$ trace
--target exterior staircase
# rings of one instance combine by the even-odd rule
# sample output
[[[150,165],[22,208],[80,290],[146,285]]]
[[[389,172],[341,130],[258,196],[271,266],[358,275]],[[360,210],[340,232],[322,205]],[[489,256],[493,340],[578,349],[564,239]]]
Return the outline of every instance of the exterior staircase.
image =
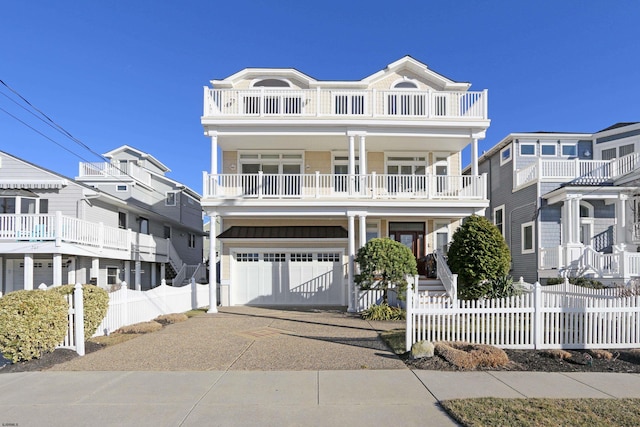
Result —
[[[448,296],[447,292],[441,280],[439,279],[426,278],[425,276],[420,276],[418,286],[418,291],[424,294],[430,296]]]

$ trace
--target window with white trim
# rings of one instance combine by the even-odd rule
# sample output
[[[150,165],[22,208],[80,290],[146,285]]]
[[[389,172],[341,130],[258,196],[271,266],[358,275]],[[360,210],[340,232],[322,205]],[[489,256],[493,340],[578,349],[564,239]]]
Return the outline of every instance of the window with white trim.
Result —
[[[544,156],[556,156],[556,145],[554,144],[542,144],[541,147],[541,155]]]
[[[311,262],[313,259],[313,254],[311,253],[292,253],[291,256],[291,261],[298,262]]]
[[[627,144],[629,145],[620,146],[619,149],[619,157],[623,157],[627,155],[632,154],[634,151],[634,144]]]
[[[512,160],[512,145],[510,144],[504,148],[500,151],[500,164],[501,166],[508,162]]]
[[[604,160],[610,160],[616,158],[616,147],[602,150],[601,155],[601,159]]]
[[[563,144],[561,147],[562,152],[562,156],[571,157],[576,157],[577,155],[577,146],[574,144]]]
[[[339,262],[340,260],[340,254],[338,253],[318,253],[317,256],[317,260],[323,262]]]
[[[495,208],[494,207],[493,214],[494,224],[500,231],[503,236],[505,235],[504,228],[504,217],[505,205],[502,205]]]
[[[177,199],[176,192],[166,192],[165,205],[168,206],[176,206],[176,201]]]
[[[114,285],[117,283],[118,275],[118,268],[116,267],[107,267],[107,284],[110,285]]]
[[[520,155],[523,156],[534,156],[535,154],[535,144],[520,144]]]
[[[285,262],[286,260],[286,254],[284,253],[264,253],[263,256],[265,262]]]
[[[259,260],[259,254],[257,253],[237,253],[236,256],[236,261],[239,262],[258,262]]]
[[[531,222],[523,223],[521,226],[521,253],[523,254],[534,253],[535,251],[534,246],[535,242],[534,235],[534,224],[535,224],[532,220]]]
[[[128,186],[126,185],[117,185],[116,187],[116,191],[119,192],[124,192],[128,191]]]

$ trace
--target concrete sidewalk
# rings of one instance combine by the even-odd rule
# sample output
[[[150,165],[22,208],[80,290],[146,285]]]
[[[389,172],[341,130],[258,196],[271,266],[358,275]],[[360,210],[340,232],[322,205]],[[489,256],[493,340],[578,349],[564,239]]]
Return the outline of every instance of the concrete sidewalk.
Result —
[[[372,425],[437,426],[457,425],[439,408],[438,400],[469,397],[525,398],[530,397],[605,398],[640,397],[640,376],[636,374],[590,373],[488,372],[452,372],[414,371],[404,370],[283,371],[137,372],[33,372],[0,375],[0,421],[5,425],[31,426],[36,425],[60,426],[79,425],[166,426],[212,425],[217,426],[320,426],[341,425],[368,426]]]

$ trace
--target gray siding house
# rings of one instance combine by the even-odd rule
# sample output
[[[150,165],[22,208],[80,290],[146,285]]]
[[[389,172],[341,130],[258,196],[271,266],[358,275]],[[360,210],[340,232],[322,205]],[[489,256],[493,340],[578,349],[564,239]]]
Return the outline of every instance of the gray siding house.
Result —
[[[512,253],[512,277],[522,277],[529,282],[563,276],[582,276],[595,278],[609,284],[627,284],[632,279],[640,275],[640,255],[637,250],[640,239],[638,220],[638,173],[640,166],[640,123],[621,123],[595,133],[560,133],[542,132],[510,134],[479,158],[479,173],[488,173],[488,190],[490,205],[485,214],[501,231]]]
[[[159,285],[163,277],[177,285],[193,276],[202,280],[205,271],[202,261],[202,218],[199,195],[185,186],[165,177],[166,167],[149,155],[126,146],[106,154],[111,163],[91,164],[101,171],[101,176],[91,177],[88,172],[92,170],[88,164],[80,164],[80,176],[75,180],[0,151],[0,292],[5,293],[21,289],[32,289],[41,284],[92,283],[105,288],[125,282],[137,289],[147,289]],[[131,162],[130,169],[121,170],[125,159]]]

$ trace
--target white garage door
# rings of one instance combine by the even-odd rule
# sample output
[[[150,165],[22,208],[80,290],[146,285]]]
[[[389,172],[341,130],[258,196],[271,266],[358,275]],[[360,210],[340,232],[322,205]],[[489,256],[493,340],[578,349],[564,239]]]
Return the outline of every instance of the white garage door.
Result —
[[[261,252],[237,251],[234,256],[235,265],[231,280],[232,304],[291,305],[344,305],[346,299],[343,283],[342,253],[329,251]]]

